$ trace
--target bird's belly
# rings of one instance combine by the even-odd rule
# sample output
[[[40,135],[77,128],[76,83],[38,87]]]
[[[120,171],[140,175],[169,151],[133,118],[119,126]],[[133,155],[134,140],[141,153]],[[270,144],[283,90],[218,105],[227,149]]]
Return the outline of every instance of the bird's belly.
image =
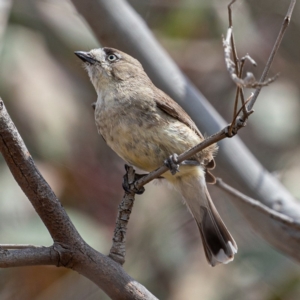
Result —
[[[156,116],[152,118],[139,118],[135,113],[134,115],[126,114],[126,117],[122,118],[118,115],[107,117],[100,117],[96,118],[96,122],[99,133],[103,136],[109,146],[122,158],[129,163],[141,169],[149,172],[157,168],[162,165],[164,160],[174,153],[180,154],[201,141],[198,135],[189,128],[177,120],[171,119],[169,121],[161,120]]]

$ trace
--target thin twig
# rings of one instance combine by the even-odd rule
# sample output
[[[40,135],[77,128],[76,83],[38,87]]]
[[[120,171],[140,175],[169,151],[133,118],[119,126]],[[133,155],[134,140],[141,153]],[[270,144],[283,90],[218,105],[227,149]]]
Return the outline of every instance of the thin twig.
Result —
[[[251,58],[249,54],[246,54],[245,56],[241,58],[240,70],[239,77],[240,78],[242,78],[243,74],[244,67],[247,60],[252,64],[252,66],[256,67],[257,65],[255,61]],[[241,88],[239,89],[241,102],[243,110],[243,114],[245,121],[248,116],[248,113],[247,108],[245,104],[245,100],[243,88],[242,90]]]
[[[288,26],[290,23],[292,13],[294,9],[295,3],[296,5],[296,0],[291,0],[290,5],[288,9],[288,11],[285,17],[280,30],[277,38],[270,55],[266,65],[262,74],[260,80],[261,83],[265,81],[267,77],[272,64],[274,60],[276,54],[280,46],[286,30]],[[255,91],[253,97],[248,105],[247,109],[251,111],[260,93],[262,86],[258,86]]]
[[[247,53],[244,57],[241,58],[241,69],[243,65],[244,67],[244,65],[247,59],[252,65],[252,66],[256,67],[257,65],[257,64],[253,58]]]
[[[235,122],[237,114],[238,102],[241,89],[242,88],[238,87],[236,89],[235,101],[234,103],[233,116],[231,124],[228,130],[229,135],[232,135],[232,132],[233,126]]]
[[[232,79],[238,87],[243,88],[260,88],[264,86],[266,86],[273,82],[278,76],[279,75],[275,75],[274,77],[267,79],[263,81],[262,80],[258,82],[255,78],[255,77],[252,72],[247,72],[245,77],[243,79],[239,77],[239,69],[237,66],[238,62],[234,62],[230,59],[233,54],[233,49],[231,45],[232,32],[232,28],[228,28],[227,32],[226,39],[223,38],[223,42],[225,61],[226,67]]]
[[[235,73],[238,74],[239,72],[239,61],[237,53],[237,48],[236,50],[234,35],[233,31],[232,31],[230,40],[230,44],[231,44],[233,60],[235,65]],[[236,1],[237,0],[232,0],[230,4],[228,6],[228,10],[229,24],[229,28],[233,28],[233,24],[232,11],[231,7]]]
[[[232,11],[231,7],[236,1],[237,0],[233,0],[229,3],[228,8],[228,15],[229,23],[229,27],[233,27]]]
[[[182,161],[187,160],[200,151],[215,143],[216,143],[225,138],[228,136],[228,126],[225,127],[225,128],[214,134],[208,137],[203,141],[199,144],[179,155],[177,160],[179,165]],[[135,183],[135,187],[139,189],[146,184],[158,177],[170,170],[164,165],[144,176]]]
[[[227,193],[235,197],[241,201],[245,202],[251,206],[256,208],[256,209],[261,211],[266,214],[270,217],[276,220],[281,222],[288,223],[291,227],[296,228],[300,231],[300,223],[294,220],[290,217],[286,215],[276,211],[266,206],[260,202],[244,194],[223,182],[224,181],[220,178],[216,178],[216,186],[220,188],[226,192]]]

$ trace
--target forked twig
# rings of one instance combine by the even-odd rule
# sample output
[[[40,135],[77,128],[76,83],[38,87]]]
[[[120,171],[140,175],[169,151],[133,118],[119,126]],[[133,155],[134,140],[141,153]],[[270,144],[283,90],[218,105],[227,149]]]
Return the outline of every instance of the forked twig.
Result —
[[[270,69],[281,43],[287,28],[289,26],[291,18],[292,13],[294,9],[296,2],[296,0],[291,0],[290,5],[288,9],[288,11],[285,17],[280,30],[277,38],[270,55],[268,60],[261,77],[259,82],[264,82],[266,79],[268,75]],[[251,111],[253,107],[261,90],[262,86],[258,86],[255,91],[253,97],[248,105],[247,109]]]
[[[295,228],[300,231],[300,223],[291,218],[286,215],[281,213],[266,206],[260,202],[244,194],[227,184],[220,178],[216,178],[216,186],[217,186],[228,194],[251,206],[260,211],[269,217],[275,220],[284,225],[289,225],[289,228]]]
[[[236,67],[236,63],[231,60],[231,56],[233,56],[234,58],[233,52],[234,54],[233,49],[230,42],[231,41],[232,33],[232,28],[230,27],[227,31],[226,39],[223,38],[223,43],[225,59],[226,66],[231,78],[239,88],[260,88],[268,85],[272,82],[278,77],[277,75],[271,78],[262,80],[258,82],[255,78],[255,77],[252,72],[247,72],[245,77],[243,79],[239,77],[239,72],[236,71],[240,69]],[[266,67],[268,66],[267,64]]]
[[[246,108],[246,106],[252,98],[253,96],[253,92],[248,98],[244,104],[242,106],[236,113],[233,118],[233,120],[231,124],[229,125],[228,134],[230,137],[235,135],[237,132],[241,127],[241,126],[245,127],[246,125],[246,121],[245,121],[254,111],[255,110],[247,111]],[[242,110],[244,111],[246,110],[246,114],[245,112],[244,114],[244,119],[238,121],[239,114],[240,114]],[[245,115],[246,116],[248,117],[245,118]]]

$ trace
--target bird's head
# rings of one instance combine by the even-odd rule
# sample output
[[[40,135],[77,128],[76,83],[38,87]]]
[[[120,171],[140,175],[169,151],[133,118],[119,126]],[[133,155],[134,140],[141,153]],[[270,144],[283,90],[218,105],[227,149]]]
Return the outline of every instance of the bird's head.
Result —
[[[116,49],[106,47],[104,48],[94,49],[88,52],[76,51],[75,53],[84,63],[84,67],[87,71],[90,78],[98,94],[104,88],[115,84],[121,81],[125,81],[131,78],[146,76],[142,66],[139,61],[135,59],[129,55]]]

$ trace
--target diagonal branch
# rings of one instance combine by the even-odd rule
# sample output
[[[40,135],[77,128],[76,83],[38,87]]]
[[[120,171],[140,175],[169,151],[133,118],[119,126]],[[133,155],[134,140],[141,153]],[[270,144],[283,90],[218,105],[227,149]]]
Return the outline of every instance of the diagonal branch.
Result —
[[[37,169],[22,139],[7,112],[2,100],[0,98],[0,151],[5,159],[7,164],[16,180],[34,207],[52,236],[54,243],[52,247],[26,247],[31,245],[25,245],[23,249],[17,249],[15,245],[4,245],[4,248],[16,248],[13,250],[2,249],[0,244],[0,267],[6,267],[44,264],[61,266],[75,270],[96,284],[113,299],[153,300],[157,298],[150,293],[147,289],[128,275],[121,266],[108,257],[90,247],[80,236],[53,191]]]
[[[299,262],[300,262],[300,252],[298,251],[300,243],[300,223],[291,218],[264,205],[260,202],[243,194],[225,183],[221,179],[217,179],[216,185],[231,196],[230,199],[240,211],[256,233],[273,246],[284,254],[288,254]],[[248,209],[246,213],[245,207]]]
[[[296,0],[291,0],[290,5],[288,9],[288,11],[285,17],[282,25],[275,43],[268,60],[265,68],[260,79],[260,83],[261,83],[265,82],[272,64],[274,60],[274,58],[280,46],[285,33],[290,23],[292,13],[294,9],[296,2]],[[247,110],[252,110],[253,107],[259,95],[261,90],[261,86],[258,86],[255,91],[253,97],[248,105]]]
[[[216,133],[211,136],[208,137],[203,141],[197,145],[192,148],[189,149],[183,153],[179,155],[177,160],[178,164],[182,163],[183,161],[187,160],[200,151],[215,143],[216,143],[225,138],[228,137],[227,134],[228,130],[228,126],[225,127],[225,128]],[[139,189],[144,185],[148,183],[154,179],[157,178],[169,170],[168,166],[163,165],[162,166],[155,170],[144,176],[135,183],[135,188]]]
[[[53,240],[57,242],[72,243],[81,239],[79,235],[53,191],[36,167],[32,158],[16,128],[9,116],[1,98],[0,100],[0,150],[9,168],[15,179],[32,204],[38,214],[47,228]]]

